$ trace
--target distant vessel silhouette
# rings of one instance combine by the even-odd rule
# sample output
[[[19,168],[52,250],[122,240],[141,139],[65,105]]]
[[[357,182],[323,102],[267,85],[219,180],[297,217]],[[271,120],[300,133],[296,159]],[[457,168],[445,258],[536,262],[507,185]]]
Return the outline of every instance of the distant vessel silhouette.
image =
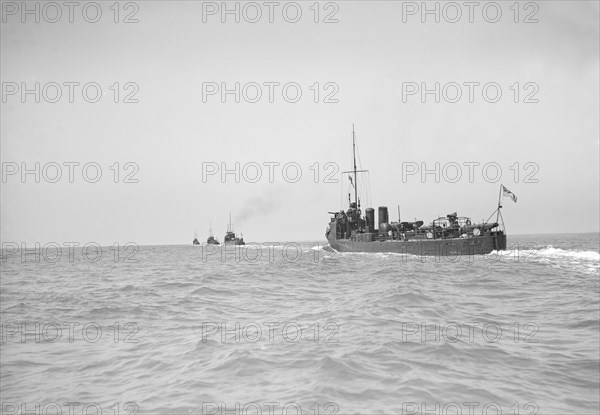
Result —
[[[206,243],[209,244],[216,245],[220,245],[220,242],[213,236],[212,231],[212,227],[210,223],[209,224],[209,236]]]
[[[193,241],[193,245],[200,245],[200,243],[197,237],[197,232],[195,232],[195,235]]]
[[[243,239],[243,235],[242,233],[240,237],[236,237],[236,234],[234,233],[231,221],[231,212],[230,214],[230,218],[228,226],[227,231],[224,238],[224,245],[245,245],[245,243]]]
[[[353,149],[353,170],[342,173],[353,173],[354,179],[348,176],[354,188],[354,201],[349,200],[352,195],[348,194],[349,208],[346,212],[329,212],[332,216],[326,230],[326,237],[330,246],[338,252],[390,252],[416,255],[437,256],[474,255],[487,254],[495,250],[506,250],[507,242],[501,211],[500,195],[497,208],[487,221],[474,225],[468,217],[458,216],[456,212],[435,219],[428,226],[423,226],[423,221],[407,222],[390,222],[386,205],[378,208],[378,220],[376,224],[374,208],[366,208],[365,215],[361,216],[361,205],[357,189],[357,173],[367,170],[357,170],[355,134],[353,125],[352,137]],[[516,203],[516,196],[502,185],[500,194],[508,195]],[[496,221],[492,223],[487,222],[496,213]],[[502,219],[501,226],[497,221]]]

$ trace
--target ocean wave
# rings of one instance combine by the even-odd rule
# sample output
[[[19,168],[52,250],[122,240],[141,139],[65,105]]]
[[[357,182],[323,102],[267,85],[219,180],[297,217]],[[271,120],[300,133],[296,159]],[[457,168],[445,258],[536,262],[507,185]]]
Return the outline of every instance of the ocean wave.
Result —
[[[136,267],[115,267],[113,262],[75,263],[50,276],[42,263],[12,264],[13,273],[3,274],[0,295],[5,335],[2,344],[1,392],[5,401],[32,402],[49,397],[66,401],[99,401],[108,414],[113,402],[138,402],[141,413],[197,413],[203,402],[225,402],[230,409],[237,402],[281,402],[300,402],[304,413],[316,413],[315,400],[319,402],[319,413],[332,413],[323,406],[330,401],[339,406],[339,413],[401,413],[405,402],[431,408],[453,402],[481,402],[500,402],[504,413],[529,413],[523,404],[536,401],[541,413],[598,413],[598,354],[598,252],[594,251],[594,235],[544,239],[537,249],[493,252],[498,258],[477,256],[474,261],[444,262],[403,261],[402,254],[332,253],[324,246],[302,244],[302,261],[283,261],[279,252],[276,259],[255,262],[214,260],[201,263],[188,247],[155,247],[140,251]],[[59,342],[46,342],[55,331],[44,331],[45,323],[76,323],[73,343],[67,328]],[[18,322],[26,322],[29,333],[24,340]],[[320,261],[327,255],[336,260],[335,265]],[[94,340],[96,323],[104,335]],[[258,341],[253,334],[257,324],[262,329]],[[39,340],[31,333],[38,322]],[[110,281],[95,275],[111,275]],[[517,401],[521,406],[509,409]]]

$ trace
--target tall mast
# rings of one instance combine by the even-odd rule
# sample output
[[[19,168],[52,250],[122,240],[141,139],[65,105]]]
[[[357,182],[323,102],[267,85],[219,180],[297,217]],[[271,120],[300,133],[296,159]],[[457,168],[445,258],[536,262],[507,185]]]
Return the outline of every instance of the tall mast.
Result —
[[[355,203],[358,203],[357,192],[357,170],[356,161],[355,140],[355,136],[354,123],[353,126],[352,136],[353,142],[353,165],[354,177]]]
[[[352,132],[353,150],[353,170],[349,171],[344,171],[343,174],[349,174],[348,178],[352,182],[352,178],[351,174],[353,173],[354,177],[354,181],[353,181],[355,201],[357,205],[355,214],[357,221],[359,217],[358,212],[359,203],[358,194],[357,173],[362,172],[367,172],[367,170],[357,170],[356,159],[356,149],[355,136],[354,123],[353,126]],[[349,204],[351,204],[351,193],[348,192]]]
[[[231,212],[230,211],[229,218],[228,232],[232,232],[231,216]]]

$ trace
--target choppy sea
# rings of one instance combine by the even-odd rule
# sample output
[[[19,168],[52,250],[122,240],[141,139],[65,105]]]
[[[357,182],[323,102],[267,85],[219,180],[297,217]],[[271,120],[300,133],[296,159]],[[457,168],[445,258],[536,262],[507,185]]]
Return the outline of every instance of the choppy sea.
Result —
[[[2,414],[292,414],[599,414],[600,408],[600,278],[599,234],[509,236],[509,251],[458,259],[406,256],[399,254],[345,254],[330,252],[317,243],[251,244],[243,249],[216,250],[205,246],[115,246],[89,250],[61,248],[61,257],[51,247],[37,255],[5,252],[0,283],[1,316],[0,371]]]

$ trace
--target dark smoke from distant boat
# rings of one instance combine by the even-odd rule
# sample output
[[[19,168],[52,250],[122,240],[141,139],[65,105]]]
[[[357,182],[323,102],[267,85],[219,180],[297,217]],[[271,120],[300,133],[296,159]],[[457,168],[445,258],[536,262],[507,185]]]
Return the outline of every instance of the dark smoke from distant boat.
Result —
[[[248,220],[254,217],[266,216],[272,213],[280,206],[282,197],[281,194],[276,195],[274,190],[260,196],[253,196],[247,199],[241,206],[241,210],[235,213],[233,224],[237,229]]]

